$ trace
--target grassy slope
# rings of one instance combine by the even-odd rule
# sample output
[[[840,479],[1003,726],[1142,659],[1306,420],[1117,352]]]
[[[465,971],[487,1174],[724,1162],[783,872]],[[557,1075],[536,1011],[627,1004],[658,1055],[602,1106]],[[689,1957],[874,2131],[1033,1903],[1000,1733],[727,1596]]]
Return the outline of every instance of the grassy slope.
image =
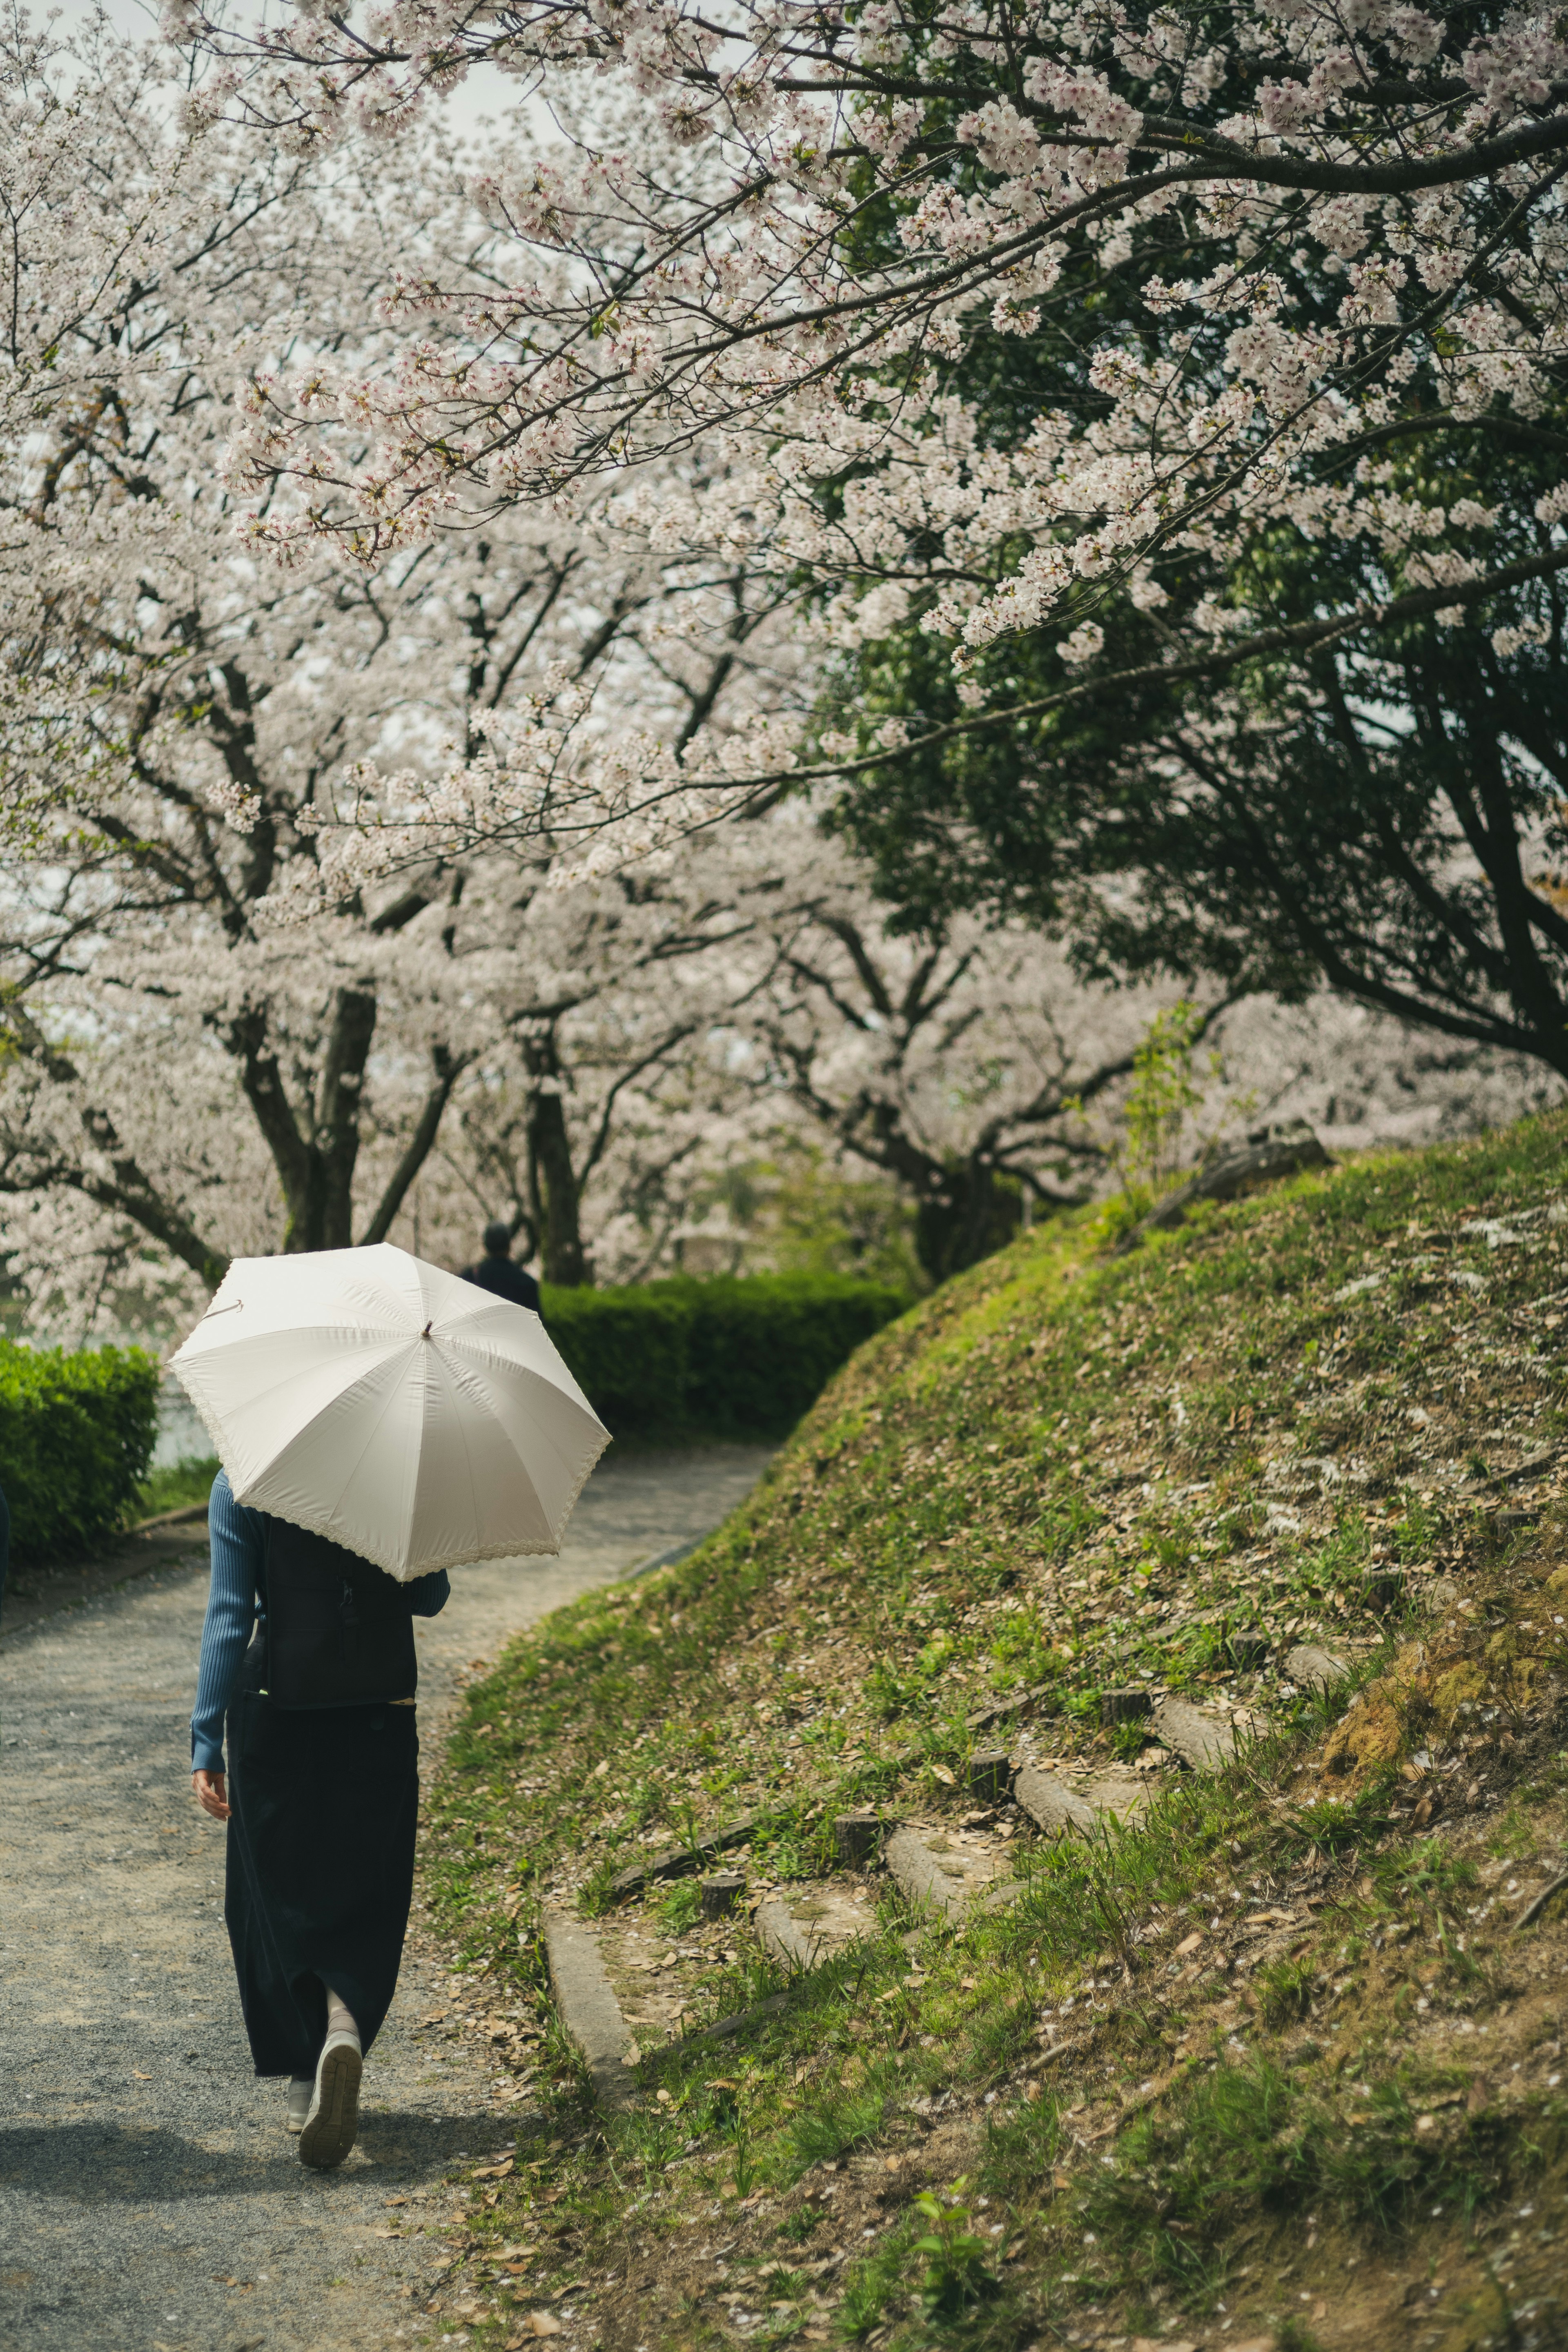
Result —
[[[541,2069],[515,2175],[476,2193],[465,2318],[484,2343],[511,2340],[521,2311],[577,2279],[568,2335],[616,2348],[788,2336],[1024,2345],[1177,2324],[1205,2341],[1568,2342],[1568,2316],[1548,2317],[1563,2212],[1561,1898],[1524,1937],[1506,1932],[1564,1836],[1563,1589],[1541,1596],[1562,1555],[1552,1489],[1485,1479],[1557,1442],[1563,1402],[1554,1295],[1568,1280],[1550,1207],[1568,1187],[1568,1122],[1554,1117],[1480,1143],[1305,1178],[1110,1261],[1089,1219],[1054,1225],[952,1285],[863,1349],[808,1418],[751,1505],[679,1569],[560,1612],[473,1694],[436,1796],[425,1879],[461,1995]],[[542,1897],[602,1906],[611,1873],[642,1850],[756,1808],[752,1879],[819,1868],[831,1814],[853,1801],[961,1811],[965,1715],[984,1698],[1044,1684],[1036,1748],[1103,1754],[1098,1693],[1142,1677],[1261,1708],[1271,1733],[1219,1784],[1160,1776],[1145,1826],[1102,1852],[1016,1843],[1026,1891],[1013,1911],[908,1950],[890,1895],[877,1937],[724,2044],[685,2043],[646,2063],[651,2111],[596,2133],[550,2011],[533,1928]],[[1272,1633],[1360,1642],[1370,1693],[1341,1723],[1271,1680],[1226,1674],[1225,1627],[1258,1621]],[[695,2017],[728,2015],[783,1984],[743,1937],[689,1937],[690,1889],[676,1887],[654,1916],[701,1951],[687,1996]],[[1418,1598],[1392,1629],[1364,1604],[1368,1560],[1404,1561]],[[484,2260],[506,2239],[518,2283],[499,2286]],[[1522,1494],[1542,1516],[1512,1528],[1496,1507]],[[1042,2066],[1042,2027],[1074,2045]]]

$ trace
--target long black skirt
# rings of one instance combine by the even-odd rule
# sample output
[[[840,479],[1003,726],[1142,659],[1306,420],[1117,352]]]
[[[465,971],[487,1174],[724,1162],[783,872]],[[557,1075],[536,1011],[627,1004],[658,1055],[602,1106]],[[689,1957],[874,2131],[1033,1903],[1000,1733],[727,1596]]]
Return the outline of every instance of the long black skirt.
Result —
[[[411,1898],[417,1811],[417,1738],[414,1708],[389,1705],[304,1711],[279,1709],[256,1689],[242,1687],[227,1713],[228,1820],[225,1908],[247,2032],[258,2076],[312,2074],[325,2036],[328,1985],[352,2011],[367,2053],[387,2013],[396,1985]]]

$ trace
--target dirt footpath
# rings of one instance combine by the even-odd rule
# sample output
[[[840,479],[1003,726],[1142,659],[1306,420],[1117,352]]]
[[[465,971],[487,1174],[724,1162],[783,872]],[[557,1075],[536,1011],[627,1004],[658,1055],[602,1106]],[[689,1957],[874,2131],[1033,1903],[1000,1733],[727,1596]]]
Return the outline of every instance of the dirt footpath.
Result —
[[[420,2047],[408,2026],[444,1988],[433,1954],[412,1949],[394,2009],[366,2069],[362,2142],[339,2174],[307,2173],[282,2129],[283,2086],[251,2076],[222,1922],[223,1830],[195,1812],[188,1780],[188,1717],[205,1591],[205,1543],[0,1640],[0,2345],[15,2352],[375,2352],[399,2343],[460,2342],[418,2309],[447,2260],[439,2237],[453,2203],[444,2178],[456,2159],[498,2149],[515,2128],[493,2120],[484,2050],[469,2041]],[[514,1630],[577,1593],[712,1527],[750,1490],[768,1451],[735,1447],[608,1462],[588,1486],[560,1560],[459,1570],[447,1611],[419,1628],[423,1768],[429,1769],[458,1691]]]

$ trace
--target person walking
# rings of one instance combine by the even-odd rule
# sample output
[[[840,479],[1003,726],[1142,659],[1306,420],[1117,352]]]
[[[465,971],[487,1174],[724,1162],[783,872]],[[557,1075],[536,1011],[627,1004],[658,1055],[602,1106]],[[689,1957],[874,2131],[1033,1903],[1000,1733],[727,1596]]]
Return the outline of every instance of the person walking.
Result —
[[[498,1219],[487,1224],[482,1237],[484,1255],[476,1265],[462,1270],[462,1278],[537,1313],[541,1312],[541,1291],[535,1276],[511,1261],[512,1230],[506,1222]]]
[[[212,1571],[192,1721],[193,1788],[203,1811],[227,1825],[225,1911],[256,2075],[289,2078],[285,2128],[299,2135],[300,2160],[321,2169],[341,2164],[355,2143],[362,2069],[395,1993],[411,1899],[417,1806],[416,1665],[412,1617],[438,1614],[451,1591],[444,1569],[403,1583],[342,1546],[235,1501],[226,1472],[213,1481],[209,1515]]]

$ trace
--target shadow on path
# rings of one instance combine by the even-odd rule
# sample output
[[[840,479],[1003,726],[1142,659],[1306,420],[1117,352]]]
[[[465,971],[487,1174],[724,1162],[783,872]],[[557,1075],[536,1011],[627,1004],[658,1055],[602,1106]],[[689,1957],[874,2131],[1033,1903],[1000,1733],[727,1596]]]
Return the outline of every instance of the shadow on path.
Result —
[[[453,2168],[528,2134],[534,2120],[524,2105],[496,2111],[493,2054],[455,2020],[436,2046],[413,2023],[428,2006],[453,2007],[446,1975],[427,1948],[408,1954],[397,1999],[366,2071],[362,2140],[339,2173],[310,2171],[282,2127],[284,2087],[249,2074],[221,1912],[224,1832],[194,1811],[189,1787],[188,1716],[205,1597],[205,1576],[178,1558],[17,1629],[0,1655],[0,2352],[229,2352],[264,2342],[267,2352],[378,2352],[440,2338],[431,2296],[447,2268]],[[735,1447],[605,1464],[585,1491],[560,1559],[458,1570],[447,1612],[419,1627],[423,1769],[438,1761],[444,1727],[462,1686],[522,1626],[660,1549],[706,1533],[750,1490],[768,1451]]]

